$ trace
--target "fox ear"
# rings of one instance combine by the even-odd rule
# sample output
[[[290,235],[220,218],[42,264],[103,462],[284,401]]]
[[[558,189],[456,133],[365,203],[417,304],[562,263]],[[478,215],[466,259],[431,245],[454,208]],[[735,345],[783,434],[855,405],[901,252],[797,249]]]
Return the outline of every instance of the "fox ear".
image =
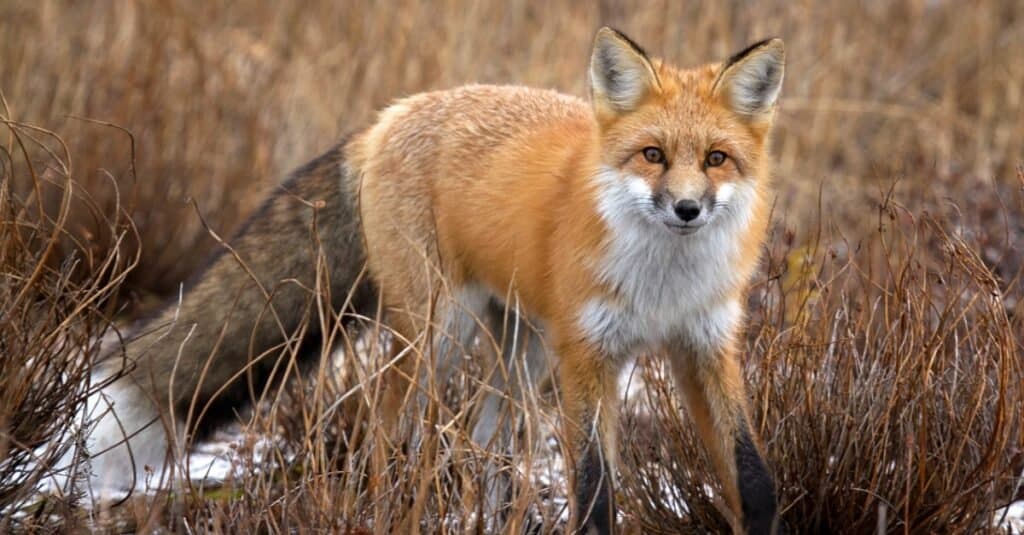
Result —
[[[736,113],[752,120],[764,120],[770,118],[781,89],[784,74],[785,54],[783,40],[774,38],[756,43],[731,57],[723,66],[714,86],[715,95],[728,107]]]
[[[659,82],[654,68],[646,54],[639,46],[622,33],[608,27],[603,27],[597,33],[591,58],[590,69],[590,78],[592,94],[595,106],[598,112],[609,111],[616,114],[629,112],[635,110],[651,92],[659,87]]]

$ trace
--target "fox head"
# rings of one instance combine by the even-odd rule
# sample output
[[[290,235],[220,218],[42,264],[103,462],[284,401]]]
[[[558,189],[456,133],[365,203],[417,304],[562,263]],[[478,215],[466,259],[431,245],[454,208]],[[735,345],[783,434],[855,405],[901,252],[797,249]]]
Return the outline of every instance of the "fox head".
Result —
[[[757,42],[722,63],[682,70],[650,57],[628,37],[607,27],[597,32],[590,67],[591,92],[595,116],[599,126],[601,174],[617,201],[612,201],[618,216],[635,216],[677,234],[692,234],[729,214],[741,213],[757,194],[760,183],[768,178],[767,140],[783,78],[785,49],[780,38]]]

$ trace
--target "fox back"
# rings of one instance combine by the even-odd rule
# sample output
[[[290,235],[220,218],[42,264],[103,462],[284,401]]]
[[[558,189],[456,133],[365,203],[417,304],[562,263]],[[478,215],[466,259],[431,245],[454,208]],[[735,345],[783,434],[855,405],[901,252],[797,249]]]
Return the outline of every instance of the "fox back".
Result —
[[[138,333],[101,371],[109,381],[91,402],[123,417],[101,416],[96,446],[112,445],[97,465],[111,474],[133,458],[118,443],[146,452],[144,461],[156,463],[176,438],[151,425],[172,412],[178,419],[190,406],[210,407],[180,427],[196,434],[253,397],[244,394],[274,371],[280,346],[316,336],[318,325],[302,328],[324,286],[342,319],[384,312],[398,366],[390,369],[386,424],[401,418],[410,391],[423,398],[426,358],[442,384],[455,363],[478,352],[474,343],[482,329],[504,324],[500,310],[516,310],[514,319],[538,328],[522,354],[503,347],[501,370],[523,367],[533,376],[544,372],[542,352],[555,355],[566,446],[572,466],[572,529],[604,534],[615,532],[614,483],[617,451],[618,377],[624,363],[640,350],[665,353],[686,407],[711,456],[738,531],[769,534],[777,524],[774,483],[751,429],[738,351],[745,293],[759,256],[767,224],[770,130],[783,76],[784,48],[778,39],[759,42],[723,62],[683,70],[651,57],[623,34],[604,27],[597,34],[590,60],[590,100],[524,87],[476,85],[410,96],[382,110],[374,124],[294,175],[211,264],[181,298],[139,324]],[[513,408],[498,391],[520,392],[533,378],[494,373],[471,436],[481,447],[508,439],[512,430],[498,415]],[[502,492],[490,489],[488,515],[502,511]],[[410,345],[423,342],[431,351],[406,351]],[[413,407],[404,417],[424,416]]]
[[[599,31],[590,63],[591,103],[552,92],[517,87],[473,86],[407,97],[381,112],[376,124],[351,142],[349,156],[359,172],[363,226],[370,274],[380,290],[390,325],[407,341],[437,325],[435,370],[442,371],[472,344],[476,319],[485,315],[488,304],[513,298],[555,353],[571,451],[576,464],[575,500],[578,525],[604,533],[613,530],[614,506],[611,485],[616,456],[617,376],[624,361],[641,350],[666,351],[691,413],[712,454],[739,522],[752,532],[768,532],[775,519],[773,483],[750,431],[736,345],[747,286],[757,263],[767,224],[770,130],[784,70],[781,40],[760,41],[723,63],[682,70],[652,58],[625,36],[608,29]]]

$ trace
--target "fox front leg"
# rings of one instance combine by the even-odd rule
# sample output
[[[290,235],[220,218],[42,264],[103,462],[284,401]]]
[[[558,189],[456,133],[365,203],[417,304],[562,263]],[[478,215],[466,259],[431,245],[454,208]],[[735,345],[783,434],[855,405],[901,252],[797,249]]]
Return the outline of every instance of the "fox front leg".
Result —
[[[694,351],[684,345],[673,350],[672,367],[676,383],[684,398],[688,411],[711,458],[721,483],[726,500],[740,525],[733,528],[740,533],[765,535],[782,533],[782,529],[778,519],[775,484],[749,424],[747,401],[738,354],[729,343],[729,347],[709,352]]]
[[[559,383],[564,412],[564,427],[570,455],[574,463],[573,510],[574,521],[569,524],[576,527],[570,533],[605,535],[615,533],[614,473],[617,457],[617,366],[608,358],[584,343],[559,345]]]

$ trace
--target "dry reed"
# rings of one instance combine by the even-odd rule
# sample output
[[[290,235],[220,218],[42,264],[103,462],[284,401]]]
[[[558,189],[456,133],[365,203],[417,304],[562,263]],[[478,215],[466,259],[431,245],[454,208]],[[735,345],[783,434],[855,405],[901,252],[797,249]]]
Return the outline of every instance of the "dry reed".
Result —
[[[518,410],[526,420],[512,456],[473,448],[467,434],[486,370],[470,368],[431,393],[435,426],[408,425],[397,442],[380,431],[378,372],[388,361],[373,347],[387,335],[350,340],[349,333],[327,329],[349,355],[339,373],[326,358],[314,372],[268,394],[240,434],[238,475],[216,489],[193,485],[176,495],[136,496],[115,510],[90,515],[58,498],[39,499],[34,488],[61,451],[46,440],[71,426],[97,338],[172,293],[216,245],[193,206],[217,234],[228,237],[281,175],[371,119],[374,111],[397,96],[470,82],[524,83],[585,95],[585,64],[593,30],[605,23],[621,28],[655,53],[685,65],[722,57],[755,39],[778,34],[787,42],[789,66],[775,139],[777,204],[764,267],[750,296],[747,371],[758,429],[778,478],[788,522],[795,532],[896,533],[987,531],[995,509],[1022,495],[1024,392],[1024,290],[1024,177],[1018,170],[1024,150],[1024,38],[1024,4],[1010,0],[985,2],[817,3],[556,2],[424,3],[396,0],[383,4],[321,2],[281,5],[179,1],[144,3],[11,2],[0,5],[0,120],[4,124],[0,174],[0,530],[95,529],[152,531],[389,533],[415,526],[424,533],[460,530],[476,521],[487,460],[510,476],[512,505],[502,531],[559,532],[565,488],[560,481],[540,482],[534,473],[559,459],[548,440],[557,424],[557,395],[534,391]],[[634,532],[722,531],[726,525],[700,448],[654,361],[644,358],[638,373],[647,386],[625,404],[622,434],[659,440],[631,440],[624,449],[620,496],[623,530]],[[314,320],[334,326],[323,310]],[[417,429],[420,448],[407,446]]]

